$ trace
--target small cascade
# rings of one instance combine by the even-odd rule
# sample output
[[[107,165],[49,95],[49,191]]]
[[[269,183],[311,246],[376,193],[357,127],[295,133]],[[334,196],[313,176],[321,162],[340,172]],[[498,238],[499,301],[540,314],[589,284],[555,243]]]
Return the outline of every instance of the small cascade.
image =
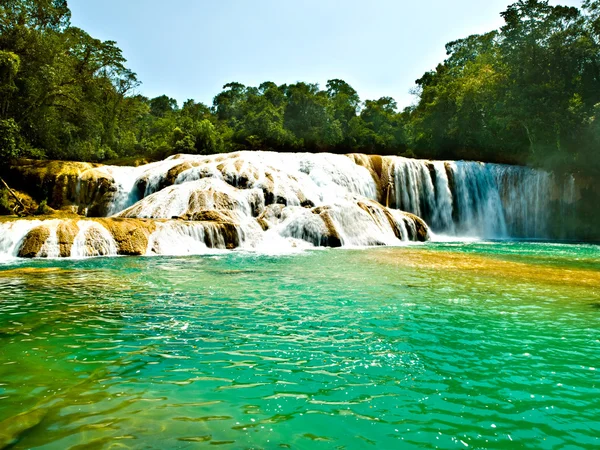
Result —
[[[215,251],[222,251],[232,247],[233,243],[237,244],[236,247],[243,241],[243,237],[239,230],[228,230],[233,235],[228,236],[224,229],[220,228],[217,224],[197,222],[180,222],[168,222],[159,224],[156,231],[149,237],[148,248],[146,254],[151,255],[170,255],[174,256],[210,254],[215,253]]]
[[[42,221],[34,220],[20,220],[3,223],[0,223],[0,261],[12,259],[17,257],[22,244],[25,238],[31,230],[39,225]]]
[[[390,223],[390,215],[382,208],[373,204],[361,203],[357,204],[346,204],[339,208],[332,208],[330,214],[332,224],[340,237],[341,245],[348,246],[357,247],[379,245],[396,245],[400,243],[401,237],[396,234],[393,227],[395,224]]]
[[[459,161],[448,165],[453,183],[452,190],[454,201],[454,212],[456,233],[462,235],[501,238],[508,237],[505,218],[498,185],[492,171],[493,165],[487,165],[479,163]]]
[[[100,224],[93,221],[86,220],[78,221],[79,231],[74,240],[71,249],[71,257],[75,258],[79,258],[101,256],[114,256],[118,255],[118,249],[114,238],[108,230]]]
[[[436,207],[435,189],[430,174],[429,169],[423,161],[404,158],[399,158],[395,161],[394,180],[395,190],[396,208],[413,213],[419,216],[428,216],[432,214]]]
[[[348,193],[357,194],[372,199],[377,199],[377,190],[376,183],[365,168],[357,165],[345,156],[326,154],[282,154],[258,151],[244,151],[230,154],[205,156],[191,155],[177,155],[163,161],[135,168],[136,179],[129,182],[130,192],[119,190],[109,209],[115,214],[123,209],[116,199],[126,197],[129,202],[147,197],[172,185],[181,185],[207,178],[220,180],[233,187],[241,189],[261,189],[264,193],[267,203],[281,203],[300,206],[307,203],[318,204],[334,201]],[[113,174],[120,170],[124,172],[125,168],[111,168]]]
[[[456,233],[453,217],[453,200],[445,162],[435,160],[432,164],[434,170],[433,175],[435,182],[435,206],[432,215],[431,224],[437,229],[445,230],[452,234]]]
[[[44,221],[44,225],[48,231],[48,236],[36,256],[37,257],[52,258],[56,258],[60,257],[60,247],[58,235],[58,228],[60,221],[58,220],[52,220],[50,221]]]
[[[548,232],[550,210],[549,203],[553,182],[553,176],[547,172],[520,167],[499,166],[497,165],[492,167],[504,209],[506,221],[510,226],[510,235],[517,237],[545,237]]]
[[[264,203],[262,191],[255,189],[240,190],[216,178],[208,178],[177,185],[170,186],[145,198],[134,205],[118,214],[120,217],[139,218],[167,218],[181,217],[187,215],[191,218],[207,211],[227,211],[238,218],[255,215]]]
[[[113,178],[116,189],[116,191],[111,201],[107,214],[110,216],[119,212],[134,204],[139,199],[134,190],[136,180],[140,171],[137,167],[123,167],[107,166],[105,169],[108,175]]]

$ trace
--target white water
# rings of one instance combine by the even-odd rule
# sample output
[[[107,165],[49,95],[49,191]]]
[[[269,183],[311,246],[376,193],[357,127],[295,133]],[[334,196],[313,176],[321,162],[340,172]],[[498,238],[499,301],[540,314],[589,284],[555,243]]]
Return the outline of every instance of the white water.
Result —
[[[188,220],[158,222],[149,239],[147,254],[169,254],[174,255],[210,253],[230,247],[220,222],[235,227],[235,243],[240,249],[275,253],[326,245],[357,247],[375,245],[396,245],[414,238],[416,231],[415,221],[401,211],[406,211],[423,218],[437,235],[453,238],[499,238],[514,237],[543,238],[549,235],[552,223],[551,202],[560,202],[561,210],[567,213],[575,198],[574,181],[569,177],[563,187],[547,172],[520,167],[472,162],[414,160],[400,157],[383,157],[379,176],[369,164],[369,158],[363,155],[346,156],[342,155],[245,151],[230,154],[206,156],[177,155],[166,160],[134,168],[107,166],[91,169],[98,176],[112,180],[111,200],[106,210],[116,217],[164,219],[181,218]],[[108,256],[118,254],[117,244],[109,231],[96,221],[79,220],[79,230],[71,249],[71,257]],[[18,221],[0,224],[0,258],[16,257],[24,237],[41,221]],[[60,253],[57,231],[60,220],[43,222],[50,234],[37,256],[58,257]],[[84,173],[77,188],[94,177]],[[80,205],[80,211],[94,205]],[[87,199],[94,198],[87,189]]]
[[[49,235],[48,237],[35,257],[58,258],[60,255],[60,250],[58,236],[58,227],[60,223],[60,220],[51,220],[43,222],[44,226],[49,230]]]
[[[39,225],[42,221],[34,220],[21,220],[17,221],[5,223],[0,223],[0,261],[16,258],[24,238],[30,230]]]
[[[146,254],[149,255],[170,255],[174,256],[212,254],[221,252],[226,249],[226,243],[222,235],[219,234],[211,224],[188,222],[173,222],[169,223],[159,223],[156,230],[150,237]]]
[[[395,185],[392,206],[415,214],[423,218],[436,233],[452,236],[487,238],[549,238],[553,219],[550,215],[553,201],[559,202],[564,212],[574,205],[574,180],[571,176],[566,180],[564,188],[549,172],[524,167],[463,161],[453,162],[414,160],[398,157],[391,157],[391,169]]]
[[[87,220],[82,220],[78,222],[79,231],[74,240],[71,250],[71,258],[79,258],[99,256],[114,256],[118,255],[117,245],[111,233],[103,226],[95,222]]]

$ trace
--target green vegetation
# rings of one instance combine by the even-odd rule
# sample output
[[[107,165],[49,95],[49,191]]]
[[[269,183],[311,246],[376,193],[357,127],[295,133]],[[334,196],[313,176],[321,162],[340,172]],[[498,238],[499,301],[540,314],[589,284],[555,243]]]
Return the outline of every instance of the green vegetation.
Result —
[[[12,209],[10,206],[9,198],[8,197],[9,195],[7,190],[3,188],[0,188],[0,215],[8,215],[13,213]]]
[[[126,61],[115,42],[97,40],[70,24],[70,13],[66,0],[4,0],[0,8],[0,157],[2,161],[19,156],[42,158],[100,161],[141,157],[158,159],[179,152],[203,154],[248,149],[299,151],[359,152],[450,159],[468,159],[527,164],[594,174],[600,171],[600,5],[600,0],[584,0],[582,8],[548,5],[548,1],[519,0],[501,14],[506,24],[499,30],[447,43],[447,59],[416,81],[417,105],[399,111],[392,97],[361,101],[356,91],[342,79],[329,80],[324,90],[315,84],[301,82],[280,86],[268,81],[255,88],[234,82],[225,85],[210,107],[189,99],[181,107],[167,95],[149,99],[135,93],[140,81],[125,65]]]

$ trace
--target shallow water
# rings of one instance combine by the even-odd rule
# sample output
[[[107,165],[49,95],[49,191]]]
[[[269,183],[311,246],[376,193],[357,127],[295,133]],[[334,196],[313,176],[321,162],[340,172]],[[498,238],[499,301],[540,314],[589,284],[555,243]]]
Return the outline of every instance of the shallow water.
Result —
[[[213,445],[229,448],[353,449],[358,448],[599,448],[600,432],[600,247],[532,242],[455,242],[357,250],[319,250],[284,256],[232,253],[201,257],[111,258],[19,262],[0,266],[0,446],[14,442],[14,448],[198,448]]]

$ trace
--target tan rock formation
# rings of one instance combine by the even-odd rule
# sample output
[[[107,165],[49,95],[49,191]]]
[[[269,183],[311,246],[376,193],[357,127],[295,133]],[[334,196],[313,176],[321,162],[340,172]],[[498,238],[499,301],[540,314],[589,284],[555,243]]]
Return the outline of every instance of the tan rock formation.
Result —
[[[58,243],[60,251],[60,257],[71,257],[71,249],[74,241],[79,231],[79,228],[77,224],[77,220],[64,220],[58,225],[57,229],[57,233]]]
[[[156,223],[150,220],[137,219],[107,218],[105,219],[96,219],[96,221],[105,227],[112,235],[117,245],[119,255],[142,255],[146,254],[148,245],[149,237],[156,228]]]
[[[318,214],[323,221],[327,230],[327,233],[323,234],[319,245],[323,246],[332,247],[340,247],[342,244],[342,242],[339,234],[332,219],[328,208],[314,208],[312,213]]]
[[[66,210],[83,213],[88,211],[78,211],[78,206],[82,205],[90,210],[91,215],[98,216],[105,215],[115,189],[113,180],[108,174],[96,169],[102,165],[90,163],[59,161],[43,161],[20,159],[2,171],[10,186],[26,193],[39,203],[45,199],[50,207],[57,210]]]
[[[18,253],[19,257],[31,258],[36,257],[41,250],[44,244],[50,235],[50,231],[48,227],[43,225],[40,225],[29,231],[23,240]]]

